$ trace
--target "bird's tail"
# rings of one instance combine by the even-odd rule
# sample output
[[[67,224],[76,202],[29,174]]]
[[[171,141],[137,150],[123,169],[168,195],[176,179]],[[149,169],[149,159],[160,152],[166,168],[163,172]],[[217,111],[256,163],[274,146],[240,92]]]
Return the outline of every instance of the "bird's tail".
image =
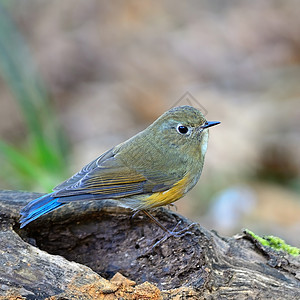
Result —
[[[21,215],[20,224],[21,222],[20,228],[22,228],[32,221],[43,215],[48,213],[61,206],[65,204],[65,203],[58,202],[59,198],[52,197],[53,192],[49,194],[45,195],[32,201],[23,208],[20,213]]]

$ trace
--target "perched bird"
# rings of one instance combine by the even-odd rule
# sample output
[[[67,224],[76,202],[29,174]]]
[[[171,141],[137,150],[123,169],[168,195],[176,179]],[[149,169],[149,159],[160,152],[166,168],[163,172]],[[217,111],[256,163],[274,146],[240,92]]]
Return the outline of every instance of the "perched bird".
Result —
[[[52,192],[32,201],[21,210],[21,228],[39,217],[73,201],[110,199],[118,201],[118,205],[135,210],[141,210],[153,220],[162,228],[171,234],[175,233],[168,230],[147,211],[149,209],[170,204],[184,196],[198,181],[202,172],[209,134],[208,128],[221,122],[208,122],[200,111],[190,106],[178,106],[166,112],[147,128],[133,137],[109,150],[88,164],[80,171],[67,180],[55,187]]]

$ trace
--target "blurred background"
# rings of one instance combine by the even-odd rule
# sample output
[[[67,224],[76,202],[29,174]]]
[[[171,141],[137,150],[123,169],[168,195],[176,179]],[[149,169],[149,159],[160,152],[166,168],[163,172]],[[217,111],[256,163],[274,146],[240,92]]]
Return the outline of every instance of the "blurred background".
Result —
[[[245,227],[259,234],[276,234],[295,246],[300,246],[300,58],[300,3],[296,0],[236,1],[206,0],[196,1],[142,1],[52,0],[0,1],[0,188],[46,192],[109,148],[125,140],[146,127],[157,117],[172,106],[186,104],[195,100],[192,104],[206,112],[207,120],[221,120],[222,124],[210,130],[210,139],[204,170],[199,183],[187,196],[176,203],[178,212],[223,235],[233,235]]]

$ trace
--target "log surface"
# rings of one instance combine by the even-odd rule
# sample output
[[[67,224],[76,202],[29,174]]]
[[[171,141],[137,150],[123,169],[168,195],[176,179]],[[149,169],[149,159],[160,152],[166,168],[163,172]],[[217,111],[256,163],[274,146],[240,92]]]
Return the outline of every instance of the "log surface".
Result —
[[[181,237],[171,237],[156,247],[151,247],[166,234],[154,223],[141,213],[133,217],[131,211],[116,206],[113,202],[105,201],[72,203],[42,217],[20,230],[18,221],[20,208],[41,194],[13,191],[0,191],[0,299],[53,299],[114,299],[108,297],[112,295],[126,299],[207,299],[300,299],[300,256],[296,257],[261,246],[244,234],[229,238],[221,237],[215,232],[207,230],[197,224],[189,229],[189,233]],[[180,221],[179,230],[190,225],[190,221],[179,215],[166,209],[162,208],[151,213],[170,230]]]

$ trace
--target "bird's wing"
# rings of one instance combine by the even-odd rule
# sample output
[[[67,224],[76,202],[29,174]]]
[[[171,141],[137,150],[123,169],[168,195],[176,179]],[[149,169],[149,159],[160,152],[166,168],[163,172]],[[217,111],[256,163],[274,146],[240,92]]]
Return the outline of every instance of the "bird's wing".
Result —
[[[92,195],[96,199],[111,199],[134,195],[161,191],[165,191],[174,185],[179,180],[172,176],[158,172],[151,172],[151,176],[147,176],[148,172],[139,172],[131,166],[127,166],[119,159],[117,154],[113,148],[85,167],[83,169],[68,180],[56,187],[55,191],[53,194],[54,197],[67,197],[60,200],[63,201],[72,201],[86,199],[86,195]]]
[[[85,166],[78,172],[68,179],[53,188],[53,191],[58,191],[68,187],[71,186],[76,183],[81,179],[87,174],[96,168],[104,161],[114,156],[115,154],[113,150],[115,149],[113,148],[104,153],[100,156]]]

